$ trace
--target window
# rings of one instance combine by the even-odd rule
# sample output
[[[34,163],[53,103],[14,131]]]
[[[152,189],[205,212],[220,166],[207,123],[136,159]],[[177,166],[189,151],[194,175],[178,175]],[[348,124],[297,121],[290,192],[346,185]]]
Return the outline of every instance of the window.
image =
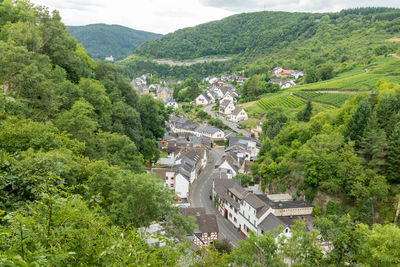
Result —
[[[174,177],[171,177],[170,180],[174,180]]]
[[[235,217],[234,220],[235,224],[237,221],[237,219]]]
[[[170,187],[173,188],[175,186],[172,184],[170,184]]]

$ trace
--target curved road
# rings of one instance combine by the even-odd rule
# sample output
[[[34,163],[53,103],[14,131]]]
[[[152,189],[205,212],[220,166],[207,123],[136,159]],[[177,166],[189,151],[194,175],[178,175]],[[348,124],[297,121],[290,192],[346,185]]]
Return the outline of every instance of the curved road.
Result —
[[[199,176],[194,182],[191,186],[190,191],[190,195],[189,200],[192,207],[204,207],[207,214],[217,214],[217,221],[219,229],[219,239],[225,239],[229,240],[232,246],[235,248],[239,240],[244,238],[238,233],[236,228],[227,220],[222,217],[216,210],[213,204],[213,200],[208,199],[211,193],[212,187],[212,176],[211,176],[217,162],[222,156],[224,152],[224,148],[215,148],[210,151],[209,156],[206,167],[202,171]]]
[[[211,104],[213,105],[209,105],[203,108],[203,112],[204,111],[212,117],[215,118],[220,119],[223,123],[229,127],[234,131],[237,133],[241,133],[246,137],[251,137],[251,135],[248,131],[241,129],[238,128],[236,124],[232,122],[227,120],[222,116],[217,116],[215,112],[211,110],[213,106],[214,108],[215,104]]]

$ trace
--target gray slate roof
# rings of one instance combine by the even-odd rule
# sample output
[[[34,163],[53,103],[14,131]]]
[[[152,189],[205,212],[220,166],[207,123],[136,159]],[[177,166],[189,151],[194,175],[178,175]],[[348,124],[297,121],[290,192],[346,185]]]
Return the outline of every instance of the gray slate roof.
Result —
[[[201,207],[203,208],[187,208],[179,210],[187,217],[188,216],[192,216],[196,218],[196,225],[198,225],[198,231],[194,231],[196,232],[205,233],[212,233],[219,232],[216,216],[215,214],[206,214],[205,209],[205,208]]]
[[[274,230],[280,226],[286,227],[288,225],[282,221],[277,217],[274,214],[270,213],[258,226],[259,228],[265,232],[268,231],[272,232],[276,237],[277,233]]]
[[[260,195],[262,194],[256,196],[259,198],[270,206],[274,209],[279,209],[296,208],[309,207],[313,207],[313,205],[306,202],[307,201],[301,200],[291,201],[275,202],[271,201],[266,195]]]

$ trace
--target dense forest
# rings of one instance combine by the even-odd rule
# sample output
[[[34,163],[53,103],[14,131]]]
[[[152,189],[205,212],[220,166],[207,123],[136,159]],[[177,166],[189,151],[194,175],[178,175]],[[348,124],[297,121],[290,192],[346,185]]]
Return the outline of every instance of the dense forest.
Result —
[[[155,39],[162,36],[160,34],[150,33],[151,32],[140,31],[118,25],[92,24],[93,25],[79,26],[68,26],[67,28],[73,37],[77,39],[80,44],[84,47],[90,57],[95,60],[102,60],[106,57],[113,56],[115,60],[120,60],[132,54],[134,50],[142,44],[149,40]]]
[[[0,0],[0,177],[0,266],[285,266],[289,262],[294,266],[396,266],[400,264],[400,230],[391,224],[376,224],[376,222],[392,222],[398,193],[400,93],[399,85],[385,82],[378,83],[372,95],[355,98],[333,113],[314,114],[310,104],[295,117],[287,117],[279,112],[271,113],[263,126],[261,159],[251,167],[254,174],[259,176],[264,186],[274,191],[279,181],[289,189],[293,183],[300,183],[308,199],[316,198],[319,191],[343,196],[343,203],[330,202],[325,210],[315,208],[315,225],[319,231],[305,231],[304,224],[298,223],[292,227],[292,237],[275,242],[273,232],[258,236],[252,235],[232,250],[223,240],[211,246],[194,252],[187,243],[160,237],[166,244],[161,247],[151,247],[136,229],[160,221],[170,237],[179,237],[194,230],[193,221],[184,219],[173,205],[173,195],[159,180],[145,172],[146,167],[159,157],[154,140],[164,135],[164,122],[169,114],[161,102],[148,95],[139,97],[127,82],[117,72],[114,65],[93,61],[70,34],[56,11],[50,13],[46,8],[36,7],[28,1]],[[331,249],[324,254],[319,244],[325,241]]]
[[[190,73],[200,76],[207,73],[208,69],[218,70],[222,73],[232,71],[244,71],[247,77],[256,74],[263,74],[277,66],[286,68],[303,70],[307,74],[305,81],[309,83],[330,78],[335,75],[361,65],[367,65],[377,56],[395,52],[399,47],[399,43],[393,39],[400,31],[400,10],[388,8],[361,8],[346,10],[335,13],[310,13],[266,12],[248,13],[231,16],[222,20],[180,30],[144,44],[135,50],[134,56],[126,59],[121,66],[121,70],[125,69],[136,75],[141,74],[144,70],[158,73],[162,76],[177,77],[182,73],[189,71],[182,68],[172,68],[165,65],[161,66],[151,66],[143,64],[143,57],[150,58],[167,58],[177,60],[184,60],[202,57],[214,57],[228,56],[233,59],[222,65],[218,63],[213,63],[214,67],[208,66],[191,66]],[[229,65],[230,69],[223,67]]]

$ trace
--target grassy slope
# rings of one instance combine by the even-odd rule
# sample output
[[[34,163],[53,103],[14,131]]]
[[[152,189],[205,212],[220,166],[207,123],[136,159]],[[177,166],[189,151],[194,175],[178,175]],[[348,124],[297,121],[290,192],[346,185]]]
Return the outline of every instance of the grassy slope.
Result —
[[[330,90],[347,91],[370,91],[376,83],[381,79],[393,82],[400,82],[400,60],[396,58],[388,57],[363,67],[359,67],[347,72],[341,74],[337,77],[330,80],[309,84],[297,86],[292,88],[291,91],[311,90],[314,91]]]
[[[143,31],[140,31],[117,25],[95,24],[82,26],[68,26],[68,29],[73,37],[75,37],[83,46],[86,50],[89,56],[95,59],[104,59],[104,57],[112,55],[118,60],[126,57],[132,53],[136,48],[147,41],[160,37],[162,35]]]

